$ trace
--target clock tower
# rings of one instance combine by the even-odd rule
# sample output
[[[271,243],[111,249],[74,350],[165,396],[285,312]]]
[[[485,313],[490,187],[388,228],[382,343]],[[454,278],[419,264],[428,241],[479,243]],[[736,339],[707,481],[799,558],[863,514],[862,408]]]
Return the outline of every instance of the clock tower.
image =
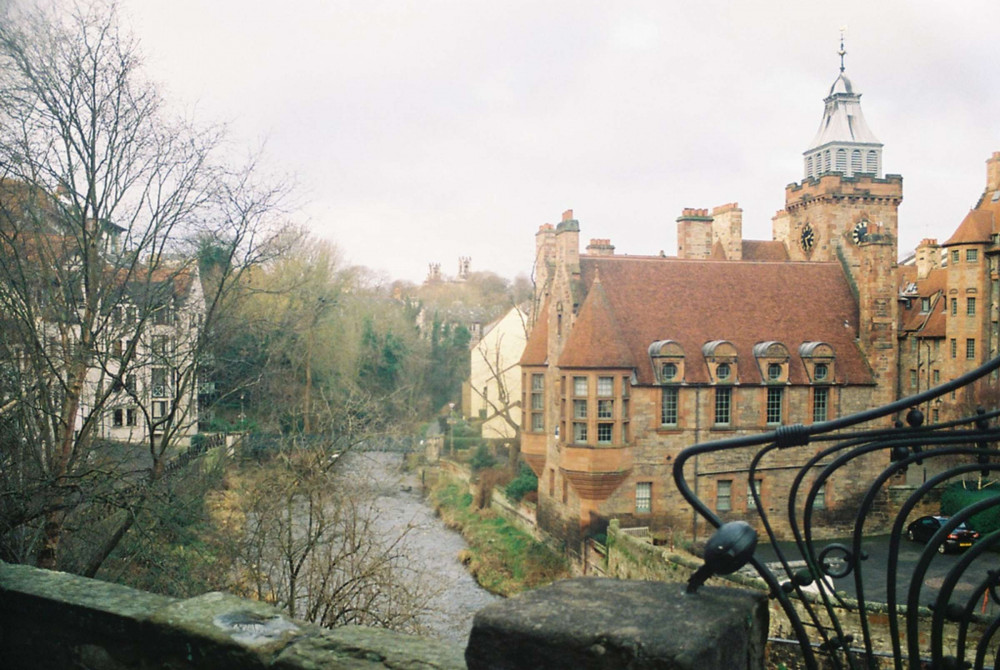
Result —
[[[784,242],[791,261],[840,262],[849,279],[859,304],[859,323],[844,325],[856,330],[859,345],[865,352],[878,380],[880,398],[872,398],[877,403],[895,400],[897,302],[898,208],[902,200],[902,178],[898,175],[882,175],[882,145],[868,127],[861,110],[860,95],[844,72],[843,40],[839,53],[841,60],[840,72],[824,101],[825,109],[818,132],[804,154],[804,179],[786,187],[785,207],[773,218],[773,237]],[[814,296],[819,304],[823,296]]]

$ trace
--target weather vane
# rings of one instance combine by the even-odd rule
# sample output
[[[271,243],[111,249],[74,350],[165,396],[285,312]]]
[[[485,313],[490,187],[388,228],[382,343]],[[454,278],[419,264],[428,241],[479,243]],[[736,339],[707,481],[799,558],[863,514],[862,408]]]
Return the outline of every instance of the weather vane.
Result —
[[[844,62],[844,57],[847,53],[844,47],[844,39],[847,28],[845,25],[840,28],[840,48],[838,54],[840,57],[840,71],[844,72],[845,67]]]

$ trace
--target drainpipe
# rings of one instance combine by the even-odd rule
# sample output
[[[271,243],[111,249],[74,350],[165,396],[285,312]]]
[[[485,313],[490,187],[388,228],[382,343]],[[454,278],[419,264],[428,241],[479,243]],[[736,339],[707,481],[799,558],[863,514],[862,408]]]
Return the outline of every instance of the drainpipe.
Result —
[[[694,444],[700,443],[700,425],[701,405],[700,400],[702,387],[698,385],[695,389],[695,421]],[[699,457],[696,453],[693,460],[694,474],[693,482],[695,496],[699,497]],[[697,541],[698,516],[697,511],[692,509],[692,542]]]

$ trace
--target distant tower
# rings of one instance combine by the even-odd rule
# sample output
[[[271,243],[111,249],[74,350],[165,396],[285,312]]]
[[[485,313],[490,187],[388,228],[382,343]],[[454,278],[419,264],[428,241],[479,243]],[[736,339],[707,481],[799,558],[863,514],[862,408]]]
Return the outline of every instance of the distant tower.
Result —
[[[468,279],[470,272],[471,258],[464,256],[459,258],[458,280],[463,281]]]
[[[428,283],[441,281],[441,268],[440,263],[430,263],[427,277],[426,282]]]

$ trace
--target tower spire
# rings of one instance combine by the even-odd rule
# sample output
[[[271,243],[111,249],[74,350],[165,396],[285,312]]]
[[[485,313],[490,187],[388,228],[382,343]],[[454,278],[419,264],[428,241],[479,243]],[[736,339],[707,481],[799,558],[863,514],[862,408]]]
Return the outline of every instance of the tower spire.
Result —
[[[843,73],[845,69],[845,65],[844,58],[847,53],[844,46],[844,39],[847,28],[846,26],[842,26],[840,30],[840,48],[838,52],[837,52],[840,57],[840,72]]]
[[[862,113],[860,103],[860,93],[855,92],[852,83],[845,73],[845,35],[847,30],[846,26],[841,28],[840,47],[837,53],[840,57],[840,71],[825,100],[824,116],[816,135],[804,154],[805,178],[817,178],[822,175],[835,172],[850,177],[860,174],[868,174],[882,178],[882,145],[867,126]]]

